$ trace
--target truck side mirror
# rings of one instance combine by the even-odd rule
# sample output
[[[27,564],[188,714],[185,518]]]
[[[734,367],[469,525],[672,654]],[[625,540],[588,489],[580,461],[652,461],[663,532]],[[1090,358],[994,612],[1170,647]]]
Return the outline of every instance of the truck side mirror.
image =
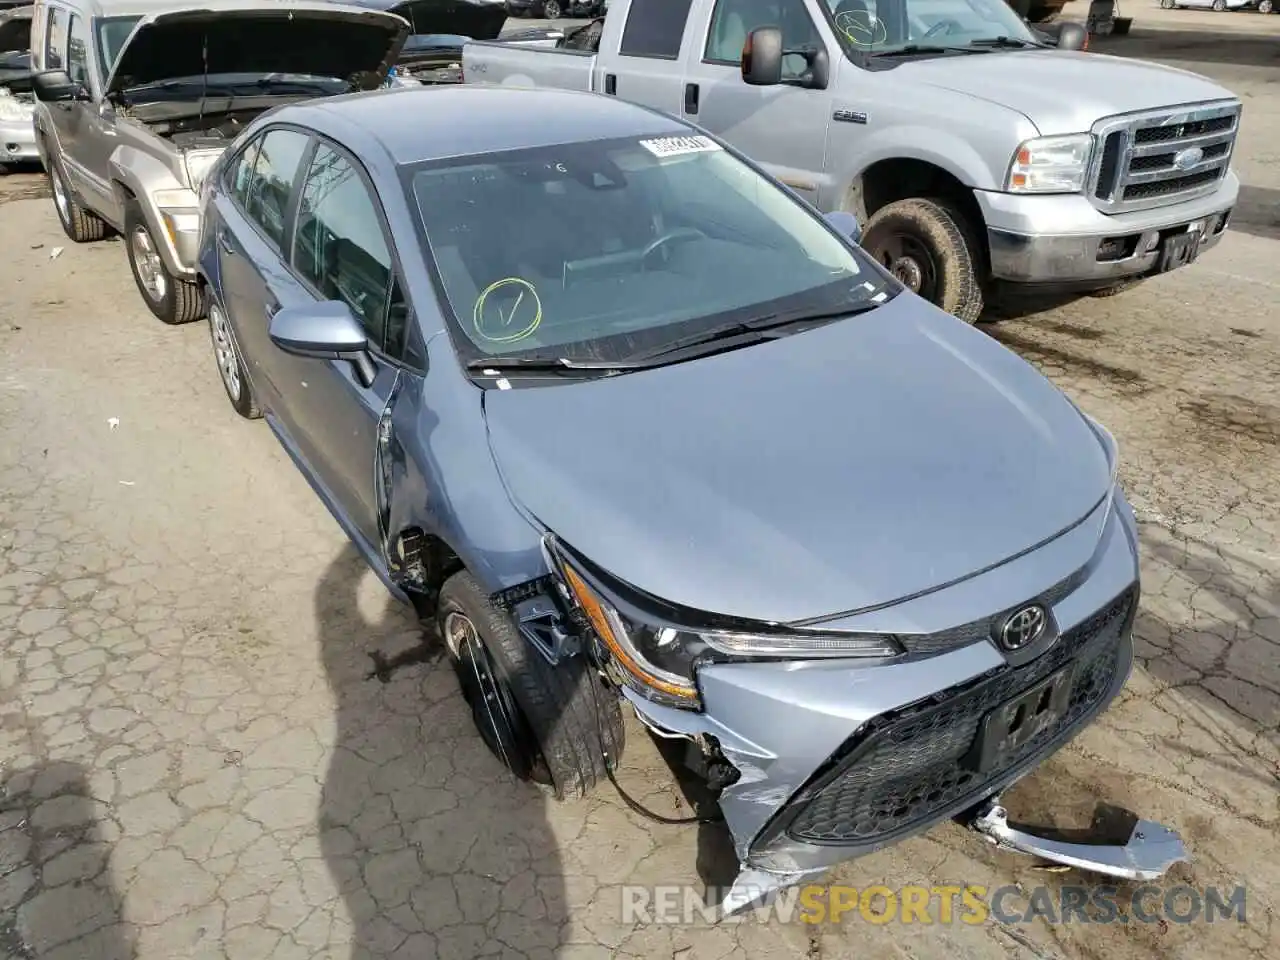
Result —
[[[1087,50],[1089,35],[1085,27],[1077,23],[1069,22],[1061,25],[1058,32],[1056,45],[1058,49],[1083,51]]]
[[[775,27],[760,27],[749,33],[744,44],[741,56],[741,71],[744,82],[750,85],[761,86],[777,85],[781,80],[783,52],[781,29]]]
[[[89,91],[82,84],[74,80],[63,70],[52,70],[36,74],[31,79],[31,86],[38,100],[48,103],[61,102],[84,102],[90,99]]]

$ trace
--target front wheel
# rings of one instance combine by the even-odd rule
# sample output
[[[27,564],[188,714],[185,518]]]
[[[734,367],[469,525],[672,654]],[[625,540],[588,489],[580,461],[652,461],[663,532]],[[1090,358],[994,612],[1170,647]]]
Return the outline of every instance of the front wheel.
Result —
[[[131,200],[126,203],[124,214],[126,243],[130,265],[139,290],[152,313],[164,323],[173,325],[191,322],[204,316],[204,303],[203,292],[197,284],[174,276],[165,265],[161,256],[159,244],[147,223],[137,200]]]
[[[1268,14],[1273,12],[1274,8],[1273,0],[1262,0],[1258,5],[1258,11],[1263,14]]]
[[[1227,8],[1226,0],[1213,0],[1212,9],[1216,12],[1224,12]]]
[[[981,251],[963,214],[946,200],[930,198],[908,198],[881,207],[869,220],[860,244],[909,289],[968,323],[976,323],[984,307],[983,284],[980,272]]]
[[[469,571],[460,571],[444,583],[437,603],[437,622],[477,728],[488,749],[518,778],[548,784],[560,801],[583,797],[608,775],[606,764],[616,764],[624,745],[624,729],[618,700],[581,656],[570,658],[553,667],[520,633],[507,612],[493,603]]]
[[[1160,7],[1163,9],[1174,9],[1176,5],[1174,0],[1160,0]]]
[[[107,224],[94,214],[82,207],[72,192],[60,162],[56,157],[50,155],[47,166],[47,174],[58,220],[64,232],[75,243],[85,243],[101,240],[106,235]]]

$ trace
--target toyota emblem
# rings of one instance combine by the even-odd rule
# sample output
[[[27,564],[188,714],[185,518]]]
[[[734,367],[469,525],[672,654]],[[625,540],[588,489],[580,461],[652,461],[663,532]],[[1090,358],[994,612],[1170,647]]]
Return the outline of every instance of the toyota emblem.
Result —
[[[1007,651],[1014,651],[1022,649],[1033,643],[1043,635],[1048,621],[1047,614],[1043,607],[1036,605],[1029,605],[1014,612],[1008,617],[1000,631],[998,638],[1000,646]]]

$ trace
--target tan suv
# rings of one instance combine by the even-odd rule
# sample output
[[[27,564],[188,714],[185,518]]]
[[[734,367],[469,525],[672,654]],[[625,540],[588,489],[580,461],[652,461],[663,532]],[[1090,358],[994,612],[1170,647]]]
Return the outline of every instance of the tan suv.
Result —
[[[199,222],[198,193],[202,177],[222,151],[255,116],[284,103],[381,86],[408,32],[407,22],[392,14],[325,0],[200,0],[170,3],[156,0],[36,0],[32,33],[37,147],[49,176],[57,215],[67,235],[77,243],[99,240],[112,228],[123,235],[134,277],[150,310],[165,323],[184,323],[204,316],[204,301],[195,274]]]

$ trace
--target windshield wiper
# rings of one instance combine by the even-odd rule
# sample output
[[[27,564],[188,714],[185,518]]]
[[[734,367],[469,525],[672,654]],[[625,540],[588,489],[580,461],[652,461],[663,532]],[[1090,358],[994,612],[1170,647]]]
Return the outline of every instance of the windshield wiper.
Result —
[[[467,369],[483,372],[489,371],[502,372],[541,372],[568,373],[579,371],[602,373],[616,372],[628,369],[634,369],[637,365],[625,362],[579,360],[563,357],[509,356],[497,356],[471,359],[466,362]]]
[[[673,362],[681,353],[698,354],[708,352],[699,348],[710,346],[728,349],[785,336],[783,328],[805,325],[815,325],[864,313],[881,306],[886,300],[874,301],[869,300],[835,309],[801,310],[766,314],[675,340],[654,351],[633,355],[627,361],[647,366],[655,361]]]
[[[878,57],[907,56],[921,54],[931,55],[953,53],[967,53],[986,52],[971,46],[950,46],[915,44],[909,44],[903,47],[887,50],[873,51],[868,55],[874,58]]]
[[[1030,47],[1044,47],[1044,45],[1031,40],[1026,40],[1002,35],[989,38],[980,38],[969,41],[969,46],[980,48],[1003,48],[1024,49]]]

